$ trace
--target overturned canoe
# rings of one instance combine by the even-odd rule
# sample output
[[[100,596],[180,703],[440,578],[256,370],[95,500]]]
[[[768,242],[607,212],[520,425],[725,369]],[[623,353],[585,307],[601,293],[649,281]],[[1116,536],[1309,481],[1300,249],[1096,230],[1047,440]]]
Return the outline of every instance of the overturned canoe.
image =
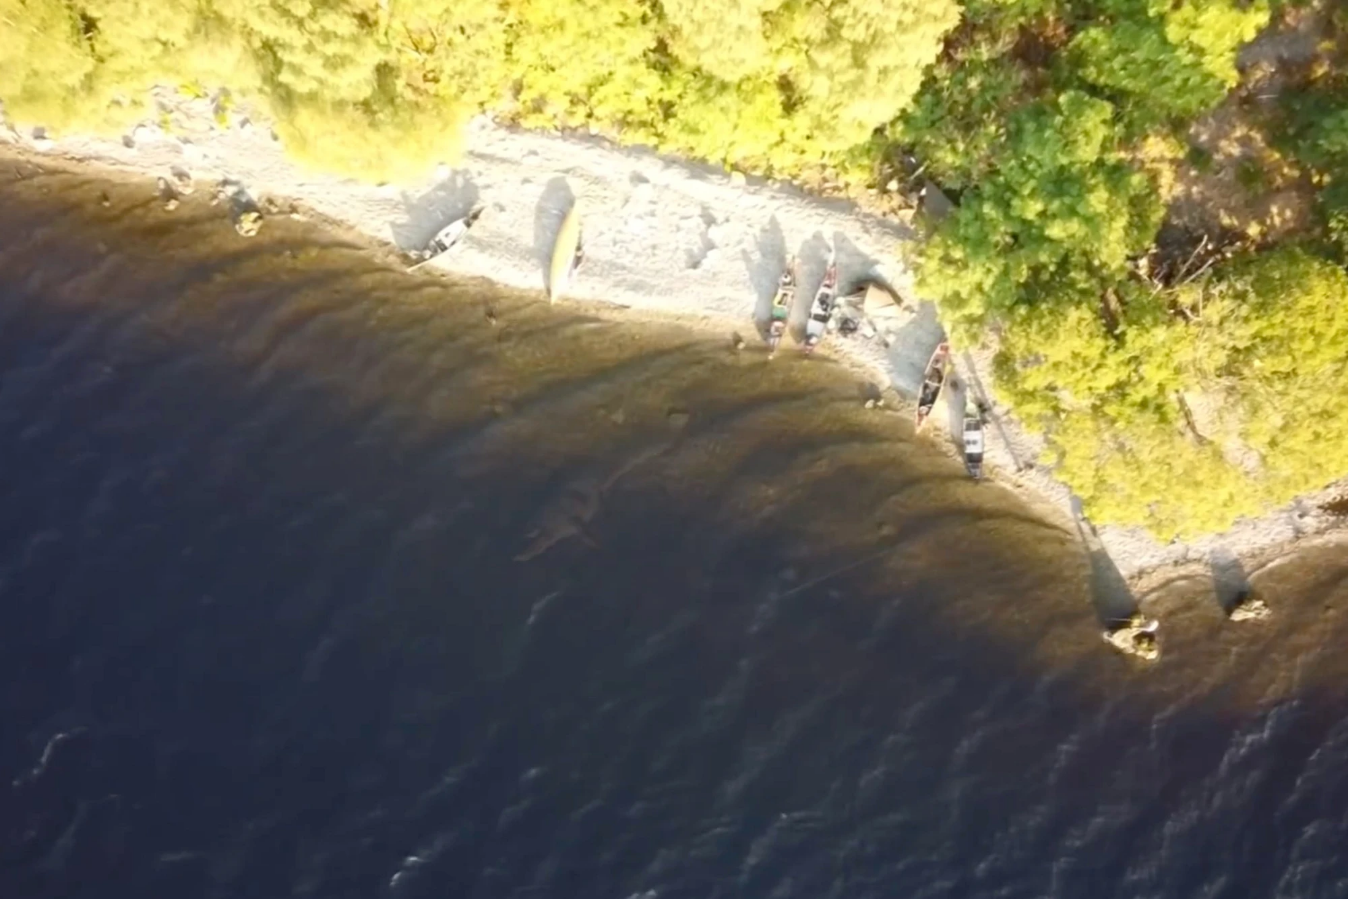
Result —
[[[550,302],[555,302],[569,286],[572,277],[582,258],[581,227],[578,201],[572,204],[563,220],[554,245],[549,272],[548,291]]]

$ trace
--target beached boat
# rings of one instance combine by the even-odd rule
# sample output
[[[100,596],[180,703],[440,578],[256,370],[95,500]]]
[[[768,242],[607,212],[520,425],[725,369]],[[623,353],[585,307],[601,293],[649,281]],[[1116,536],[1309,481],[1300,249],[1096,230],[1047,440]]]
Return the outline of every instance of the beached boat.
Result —
[[[479,206],[473,208],[468,214],[450,223],[434,235],[421,255],[421,260],[409,267],[408,271],[414,271],[448,252],[463,238],[482,213],[483,207]]]
[[[554,302],[569,286],[571,280],[583,257],[580,216],[578,201],[573,203],[563,220],[554,245],[549,274],[548,293],[550,302]]]
[[[966,396],[963,432],[964,453],[967,471],[974,480],[981,480],[984,451],[984,440],[982,415],[970,391]]]
[[[916,417],[916,427],[920,430],[931,413],[940,395],[950,368],[950,354],[948,342],[942,341],[935,349],[925,370],[922,384],[919,393]]]
[[[782,274],[772,304],[767,340],[769,352],[769,360],[773,357],[787,328],[789,316],[796,292],[796,262],[794,257],[790,257]]]
[[[835,251],[831,248],[824,277],[814,297],[809,318],[806,324],[806,335],[803,351],[808,354],[814,351],[827,332],[829,323],[832,317],[836,299],[838,277]]]

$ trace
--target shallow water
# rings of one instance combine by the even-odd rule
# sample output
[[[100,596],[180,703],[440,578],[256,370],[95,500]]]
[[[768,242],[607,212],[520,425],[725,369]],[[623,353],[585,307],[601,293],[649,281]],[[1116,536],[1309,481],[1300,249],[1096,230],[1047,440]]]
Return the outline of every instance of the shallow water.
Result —
[[[1072,530],[1042,518],[997,484],[975,484],[903,415],[864,410],[858,377],[825,360],[730,351],[728,337],[398,271],[377,250],[281,217],[247,241],[195,196],[170,216],[143,191],[76,173],[0,164],[0,471],[0,785],[0,896],[151,896],[478,897],[1348,896],[1348,735],[1343,654],[1348,556],[1333,547],[1302,551],[1253,577],[1278,611],[1265,626],[1226,625],[1207,582],[1176,582],[1147,600],[1164,618],[1164,658],[1147,669],[1113,654],[1099,641],[1091,565]]]

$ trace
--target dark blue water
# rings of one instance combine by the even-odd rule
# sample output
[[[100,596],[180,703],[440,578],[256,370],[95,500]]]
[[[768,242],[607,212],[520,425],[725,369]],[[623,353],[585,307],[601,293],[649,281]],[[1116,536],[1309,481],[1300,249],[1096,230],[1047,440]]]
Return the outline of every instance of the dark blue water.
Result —
[[[0,897],[541,897],[1348,896],[1348,731],[1342,661],[1348,558],[1334,547],[1302,551],[1255,577],[1278,611],[1267,627],[1233,628],[1201,587],[1180,582],[1147,600],[1166,617],[1166,655],[1147,669],[1109,652],[1099,639],[1088,563],[1073,533],[1036,515],[1001,486],[969,483],[955,459],[912,434],[906,416],[864,410],[856,378],[835,365],[730,352],[724,338],[401,272],[341,234],[281,219],[247,242],[204,204],[165,214],[142,191],[54,170],[6,166],[0,201]]]

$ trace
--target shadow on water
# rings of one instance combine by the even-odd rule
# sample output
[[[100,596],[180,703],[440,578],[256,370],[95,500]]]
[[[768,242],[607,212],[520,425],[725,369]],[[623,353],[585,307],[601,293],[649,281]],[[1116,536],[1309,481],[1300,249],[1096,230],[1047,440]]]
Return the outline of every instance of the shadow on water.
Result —
[[[1209,555],[1209,564],[1214,596],[1223,613],[1227,615],[1252,593],[1251,581],[1242,563],[1235,555],[1225,548],[1219,548]]]
[[[1095,529],[1085,517],[1080,499],[1073,495],[1071,502],[1080,543],[1088,557],[1090,569],[1090,595],[1099,623],[1106,628],[1124,623],[1139,611],[1139,603],[1131,587],[1102,543]]]
[[[143,192],[113,184],[112,233],[53,177],[47,193],[8,182],[0,224],[0,456],[9,486],[0,511],[0,895],[73,899],[108,895],[565,896],[1219,895],[1268,894],[1295,868],[1298,892],[1323,895],[1344,873],[1333,811],[1348,806],[1337,660],[1303,645],[1293,697],[1240,704],[1218,690],[1187,693],[1194,672],[1164,656],[1153,678],[1102,650],[1083,597],[1090,578],[1075,537],[1037,519],[1006,489],[969,483],[958,464],[911,441],[907,418],[865,410],[836,366],[764,364],[683,330],[621,316],[588,320],[530,294],[492,293],[495,323],[481,314],[486,287],[428,286],[346,249],[302,249],[318,232],[281,220],[244,245],[224,221],[124,212]],[[516,563],[527,535],[550,508],[582,520],[586,534]],[[1326,556],[1316,604],[1348,602]],[[1327,646],[1343,636],[1342,618],[1320,617]],[[1220,676],[1234,682],[1260,676],[1227,661]]]

